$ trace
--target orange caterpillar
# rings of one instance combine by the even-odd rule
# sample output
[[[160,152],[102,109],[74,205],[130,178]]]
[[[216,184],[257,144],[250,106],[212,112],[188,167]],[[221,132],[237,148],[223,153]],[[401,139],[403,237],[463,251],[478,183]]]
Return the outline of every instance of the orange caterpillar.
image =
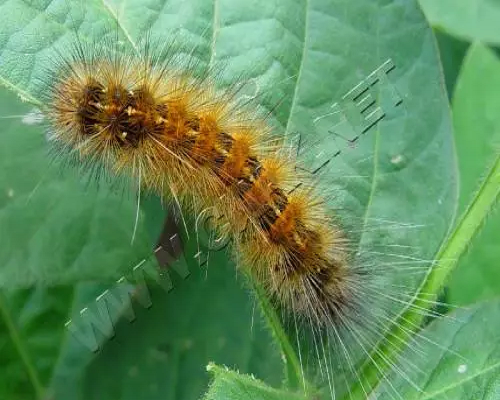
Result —
[[[98,51],[88,49],[79,42],[68,57],[63,57],[51,75],[47,102],[54,141],[79,158],[101,163],[105,169],[132,177],[140,182],[141,186],[163,196],[171,196],[196,213],[210,207],[226,217],[227,227],[217,227],[233,237],[236,249],[246,266],[264,285],[270,295],[291,311],[323,326],[351,313],[347,309],[357,304],[352,286],[362,273],[350,265],[345,237],[323,206],[321,198],[314,192],[314,188],[295,172],[293,162],[282,154],[266,120],[236,99],[236,89],[219,90],[208,74],[196,77],[193,64],[186,63],[164,50],[151,54],[152,42],[147,40],[143,52],[124,55],[113,45]]]

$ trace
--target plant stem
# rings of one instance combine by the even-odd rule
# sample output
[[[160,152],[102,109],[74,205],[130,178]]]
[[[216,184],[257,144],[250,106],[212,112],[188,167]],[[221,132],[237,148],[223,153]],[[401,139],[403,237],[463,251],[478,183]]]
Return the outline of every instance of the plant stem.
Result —
[[[261,286],[254,278],[250,276],[249,279],[253,290],[256,295],[262,311],[272,333],[279,345],[283,356],[283,360],[285,364],[285,372],[287,384],[289,389],[298,389],[302,386],[305,394],[308,390],[308,385],[305,379],[302,367],[298,357],[284,330],[276,311],[270,302],[266,294]]]
[[[478,191],[448,239],[441,247],[434,263],[440,267],[431,269],[410,305],[395,320],[391,329],[386,336],[407,341],[411,334],[417,330],[425,316],[422,310],[429,308],[430,301],[435,300],[438,291],[442,287],[450,273],[456,265],[461,255],[478,232],[485,219],[498,200],[500,192],[500,153],[496,159],[486,178],[482,183]],[[388,363],[400,352],[387,340],[382,340],[372,351],[370,355],[370,361],[365,364],[360,373],[360,380],[354,384],[350,392],[350,399],[364,399],[365,394],[362,383],[366,382],[366,386],[375,388],[380,379],[381,373],[388,368]]]

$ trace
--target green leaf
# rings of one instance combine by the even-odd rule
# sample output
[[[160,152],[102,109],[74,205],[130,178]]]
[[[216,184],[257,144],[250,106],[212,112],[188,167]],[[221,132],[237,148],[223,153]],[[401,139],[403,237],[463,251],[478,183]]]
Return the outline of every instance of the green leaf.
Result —
[[[138,300],[133,303],[135,318],[132,323],[127,314],[114,326],[115,334],[92,359],[84,370],[74,371],[75,355],[92,353],[71,335],[71,340],[63,349],[57,369],[52,380],[51,390],[56,399],[73,400],[83,400],[91,398],[108,399],[197,399],[205,392],[208,382],[205,366],[210,360],[236,368],[245,373],[252,373],[277,387],[282,381],[282,370],[280,354],[268,331],[264,329],[258,311],[249,299],[248,293],[235,281],[233,268],[222,252],[210,258],[208,268],[189,268],[189,275],[183,278],[174,273],[170,273],[173,285],[171,291],[165,291],[155,285],[150,285],[151,308],[145,308]],[[88,303],[89,311],[96,314],[96,304]]]
[[[152,306],[148,310],[141,301],[122,301],[117,308],[112,308],[109,301],[107,307],[114,333],[112,338],[101,333],[104,324],[98,322],[93,325],[94,333],[82,324],[80,311],[86,307],[91,314],[98,315],[96,300],[106,288],[116,293],[116,288],[103,285],[80,284],[76,287],[42,288],[12,291],[2,294],[0,306],[0,355],[5,364],[0,381],[0,397],[18,400],[51,398],[57,400],[116,399],[119,392],[122,399],[137,398],[159,399],[198,398],[206,390],[208,379],[204,366],[210,360],[234,366],[245,372],[254,373],[275,385],[279,385],[282,378],[281,359],[267,331],[263,329],[259,316],[248,299],[248,293],[234,282],[232,266],[219,256],[211,260],[209,270],[197,268],[185,280],[172,273],[173,289],[168,293],[152,284],[150,288]],[[81,334],[95,337],[100,345],[100,352],[92,352],[81,338]],[[69,319],[82,332],[76,336],[64,327]],[[232,302],[219,295],[222,286]],[[130,307],[134,310],[135,321],[128,320]],[[232,314],[235,308],[239,311],[237,315]],[[219,318],[230,314],[231,318]],[[209,307],[203,308],[208,301]]]
[[[420,0],[421,6],[432,25],[460,38],[470,41],[478,40],[492,44],[500,44],[500,25],[498,22],[500,19],[500,1],[494,0]]]
[[[379,393],[372,398],[379,400],[392,399],[397,391],[399,397],[408,400],[445,400],[449,399],[460,400],[482,399],[495,400],[499,399],[500,375],[500,347],[498,341],[498,333],[500,329],[500,301],[496,300],[475,306],[469,310],[460,310],[451,314],[448,318],[436,320],[428,326],[403,354],[406,366],[405,377],[400,374],[393,373],[389,378],[393,386],[393,392]],[[418,390],[413,385],[418,386]]]
[[[209,364],[206,369],[215,376],[207,394],[205,395],[204,400],[294,400],[305,399],[305,398],[289,392],[279,391],[269,387],[264,383],[254,378],[253,376],[243,375],[225,368],[213,364]]]
[[[497,111],[500,104],[500,94],[495,89],[500,82],[500,60],[494,52],[481,44],[474,44],[468,51],[460,73],[453,99],[453,114],[456,144],[460,174],[460,212],[464,211],[476,192],[482,179],[487,172],[497,160],[500,147],[500,118]]]
[[[500,148],[500,95],[497,89],[500,85],[500,60],[495,53],[482,45],[476,43],[468,52],[458,81],[453,103],[455,129],[461,181],[460,204],[462,211],[478,189],[478,184],[494,163],[498,163]],[[500,277],[497,264],[500,254],[497,238],[500,234],[500,209],[496,207],[489,218],[488,222],[478,237],[469,244],[470,250],[460,261],[449,282],[449,301],[453,304],[468,304],[500,294],[500,290],[497,284]]]

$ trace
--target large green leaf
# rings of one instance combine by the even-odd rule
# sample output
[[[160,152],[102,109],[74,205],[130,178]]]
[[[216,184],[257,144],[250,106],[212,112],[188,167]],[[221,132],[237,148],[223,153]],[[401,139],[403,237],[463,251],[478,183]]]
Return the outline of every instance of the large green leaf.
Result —
[[[123,297],[115,304],[107,299],[105,316],[96,303],[106,288],[116,297],[119,289],[103,285],[80,284],[74,287],[16,290],[3,293],[0,297],[0,353],[2,360],[2,375],[0,379],[0,398],[25,399],[118,399],[161,399],[198,398],[206,389],[208,382],[205,365],[212,360],[239,368],[243,372],[254,373],[276,386],[280,384],[282,373],[281,360],[252,303],[248,301],[248,293],[235,284],[232,267],[220,256],[209,261],[210,270],[198,268],[182,279],[173,273],[172,279],[173,287],[169,293],[154,285],[148,289],[152,308],[144,308],[146,304],[139,299],[130,303],[130,297]],[[92,324],[86,325],[79,311],[85,309],[94,316]],[[88,346],[95,339],[100,351],[94,353]],[[221,287],[230,298],[231,302],[219,295]],[[135,317],[133,323],[129,318],[132,309]],[[76,329],[65,329],[69,322]],[[229,314],[232,318],[219,318]],[[105,322],[109,314],[109,324]]]
[[[412,293],[430,268],[429,260],[433,258],[450,225],[456,204],[456,176],[449,111],[434,37],[415,2],[386,1],[320,0],[290,2],[285,7],[281,1],[149,1],[146,8],[142,1],[77,2],[61,1],[28,3],[14,0],[0,5],[0,10],[10,22],[0,27],[0,80],[24,98],[37,104],[41,88],[35,79],[44,69],[55,44],[60,48],[70,40],[75,23],[81,40],[98,39],[115,30],[112,19],[117,19],[119,36],[135,45],[139,37],[148,29],[157,34],[176,31],[187,47],[197,46],[196,54],[205,64],[216,65],[222,61],[226,66],[223,83],[241,75],[253,79],[266,108],[279,102],[274,118],[286,138],[292,140],[298,130],[310,148],[304,159],[305,166],[310,169],[318,148],[326,152],[321,161],[326,161],[342,150],[319,175],[324,192],[333,194],[326,200],[336,209],[347,230],[364,234],[353,234],[353,245],[359,245],[360,262],[379,265],[396,265],[385,287],[404,286]],[[99,246],[103,237],[114,242],[104,244],[102,253],[91,247],[97,256],[111,249],[121,254],[134,253],[123,264],[121,256],[95,265],[94,260],[78,265],[77,273],[65,276],[60,265],[33,262],[30,270],[42,272],[47,281],[110,277],[136,264],[145,254],[130,248],[128,241],[114,234],[114,224],[107,220],[97,225],[106,232],[83,237],[76,231],[67,245],[62,234],[59,245],[63,251],[49,247],[45,259],[63,257],[65,244],[75,252],[87,246]],[[385,118],[362,135],[366,123],[352,101],[342,97],[378,67],[392,65],[396,68],[380,75],[378,83],[368,82],[370,93],[385,113]],[[130,200],[123,211],[114,205],[96,205],[106,210],[106,216],[121,226],[131,217],[130,234],[133,227],[134,201]],[[1,270],[5,280],[15,277],[20,284],[24,275],[15,275],[24,259],[12,260],[7,250]],[[380,333],[376,332],[360,346],[360,337],[348,344],[353,357],[364,356]],[[78,211],[65,210],[61,213],[74,229],[88,229],[88,217],[82,218]],[[348,373],[349,367],[342,352],[336,352],[334,362]],[[361,135],[354,150],[349,149],[343,136]],[[50,231],[62,223],[59,216],[52,224],[38,224],[36,229]],[[340,373],[334,373],[337,392],[349,380]],[[331,113],[334,103],[343,110],[349,124],[341,124],[342,113]],[[13,247],[20,255],[23,244],[19,233]],[[411,274],[406,274],[402,260],[411,260]],[[374,383],[368,368],[363,377]],[[116,393],[116,383],[110,382],[110,393]],[[137,242],[147,241],[146,235],[139,234]],[[75,193],[63,183],[61,191]],[[21,151],[11,156],[14,161],[23,155]],[[377,305],[370,300],[366,302],[369,309]],[[42,252],[44,248],[36,238],[35,243]],[[134,356],[124,351],[126,361]],[[232,313],[240,313],[235,302]],[[223,290],[218,295],[228,302]],[[402,306],[394,303],[395,312]]]
[[[500,44],[500,25],[498,22],[500,19],[500,0],[420,0],[420,3],[427,17],[430,21],[432,25],[444,30],[449,33],[470,41],[477,40],[494,44]]]
[[[204,367],[211,361],[239,368],[242,372],[253,373],[274,385],[279,385],[282,378],[281,360],[276,347],[265,330],[252,302],[248,302],[248,293],[235,284],[232,267],[221,257],[215,257],[209,261],[208,270],[196,268],[183,278],[171,273],[173,288],[169,293],[156,286],[150,286],[151,307],[146,309],[140,301],[132,303],[135,319],[131,322],[126,311],[122,320],[114,326],[115,335],[92,359],[90,364],[74,364],[84,355],[93,354],[77,336],[68,335],[68,341],[61,351],[60,359],[51,381],[50,390],[56,399],[81,400],[92,398],[107,399],[196,399],[206,390],[209,378]],[[97,304],[88,303],[90,313],[97,313]],[[78,329],[85,330],[80,321],[74,319]],[[225,296],[220,296],[221,287],[230,298],[229,302]]]
[[[472,46],[467,55],[457,83],[456,91],[453,99],[454,121],[461,182],[460,205],[463,211],[473,195],[478,189],[478,184],[492,166],[497,163],[500,156],[500,95],[498,91],[500,84],[500,60],[492,51],[480,44]],[[498,206],[490,217],[488,223],[478,237],[470,245],[470,250],[460,262],[449,283],[449,301],[454,304],[466,304],[500,294],[500,289],[497,283],[500,278],[500,272],[497,267],[500,256],[498,241],[500,234],[500,216]]]
[[[443,400],[447,399],[462,400],[482,399],[495,400],[499,399],[500,371],[500,345],[498,339],[498,332],[500,328],[500,302],[496,300],[475,306],[469,310],[462,310],[453,313],[447,318],[435,321],[426,328],[403,355],[406,365],[405,378],[400,374],[393,374],[389,378],[396,392],[405,400]],[[379,400],[394,398],[394,392],[387,393],[372,397]]]

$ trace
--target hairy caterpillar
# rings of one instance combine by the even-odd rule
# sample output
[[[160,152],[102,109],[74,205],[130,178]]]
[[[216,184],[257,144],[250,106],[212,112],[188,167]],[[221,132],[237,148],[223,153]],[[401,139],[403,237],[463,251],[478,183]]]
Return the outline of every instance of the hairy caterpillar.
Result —
[[[196,215],[209,207],[225,213],[230,235],[234,237],[245,264],[266,286],[269,292],[295,313],[302,314],[319,324],[331,323],[355,304],[355,293],[350,290],[350,281],[363,278],[349,262],[343,234],[323,208],[323,203],[313,191],[313,187],[295,174],[289,160],[279,157],[280,148],[264,137],[269,128],[263,121],[249,115],[250,111],[233,102],[231,91],[217,92],[207,77],[196,78],[187,66],[177,67],[172,56],[157,53],[153,56],[146,51],[156,45],[145,43],[146,53],[138,57],[123,57],[115,47],[91,54],[79,44],[56,72],[47,100],[54,141],[70,152],[76,152],[81,159],[89,157],[120,174],[130,175],[145,187],[160,195],[176,197],[184,205],[191,205]],[[246,227],[238,230],[239,223]]]
[[[155,46],[156,41],[147,39],[145,49],[121,48],[114,39],[110,43],[86,45],[78,40],[72,55],[57,60],[53,74],[45,78],[48,97],[48,114],[53,124],[52,141],[66,149],[82,164],[87,157],[92,167],[100,161],[111,170],[131,176],[144,187],[164,195],[168,189],[195,214],[210,207],[225,216],[228,224],[216,227],[235,238],[236,252],[243,255],[244,263],[266,284],[267,288],[295,314],[304,316],[315,328],[348,325],[362,319],[371,311],[376,277],[380,269],[373,257],[363,264],[355,259],[354,250],[347,239],[354,234],[352,229],[345,229],[334,219],[335,215],[320,199],[330,196],[322,187],[322,197],[315,193],[315,185],[307,175],[299,176],[293,161],[270,133],[271,128],[266,120],[234,99],[237,88],[221,91],[215,88],[213,71],[201,76],[195,71],[197,65],[186,63],[169,53],[170,46]],[[362,334],[366,336],[378,328],[372,324],[387,325],[381,313]],[[265,251],[264,256],[255,250]],[[386,227],[391,223],[381,222]]]

